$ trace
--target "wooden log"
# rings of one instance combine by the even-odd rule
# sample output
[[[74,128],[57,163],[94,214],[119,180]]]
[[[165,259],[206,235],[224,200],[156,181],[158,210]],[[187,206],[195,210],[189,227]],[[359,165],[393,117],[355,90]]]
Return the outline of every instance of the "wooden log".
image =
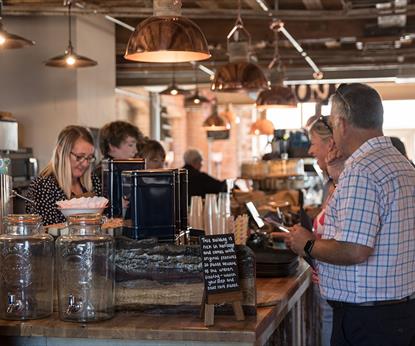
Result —
[[[202,265],[199,246],[179,246],[171,244],[158,244],[155,240],[149,239],[137,241],[119,236],[116,240],[116,310],[127,310],[144,311],[152,313],[178,313],[182,312],[199,313],[202,302],[204,285],[203,286]],[[242,305],[245,314],[250,315],[256,314],[255,259],[252,250],[245,246],[237,246],[236,251],[238,262],[238,271],[243,298]],[[232,304],[218,306],[215,310],[216,313],[233,314]]]

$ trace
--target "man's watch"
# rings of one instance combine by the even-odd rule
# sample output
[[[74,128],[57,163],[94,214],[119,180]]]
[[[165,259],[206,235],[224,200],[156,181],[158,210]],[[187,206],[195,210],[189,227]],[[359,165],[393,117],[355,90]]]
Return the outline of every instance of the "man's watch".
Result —
[[[313,258],[313,255],[312,257],[311,252],[314,246],[315,240],[308,240],[305,245],[304,248],[304,250],[305,254],[311,258]]]

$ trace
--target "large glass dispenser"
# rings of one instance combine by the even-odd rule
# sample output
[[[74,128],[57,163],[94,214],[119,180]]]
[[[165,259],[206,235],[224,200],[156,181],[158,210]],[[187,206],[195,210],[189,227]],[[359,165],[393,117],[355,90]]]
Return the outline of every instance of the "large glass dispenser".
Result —
[[[111,236],[101,233],[102,216],[98,214],[80,214],[69,217],[69,233],[58,238],[56,242],[56,259],[58,282],[59,318],[65,321],[80,322],[90,322],[108,319],[114,315],[114,241]]]
[[[40,216],[27,214],[12,214],[4,218],[4,234],[0,235],[0,318],[11,320],[25,320],[43,318],[49,316],[53,310],[53,237],[43,232]]]

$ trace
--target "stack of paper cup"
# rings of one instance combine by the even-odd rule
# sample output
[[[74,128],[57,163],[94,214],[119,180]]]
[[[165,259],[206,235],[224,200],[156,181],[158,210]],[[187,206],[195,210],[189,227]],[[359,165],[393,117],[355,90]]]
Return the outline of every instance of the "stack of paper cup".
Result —
[[[227,225],[227,221],[231,213],[230,212],[230,195],[227,193],[219,193],[218,202],[218,233],[221,234],[229,233]]]
[[[205,234],[208,235],[218,234],[217,228],[218,224],[218,211],[217,207],[216,194],[206,194],[205,200],[204,215],[204,226]]]
[[[197,229],[204,229],[203,214],[203,204],[202,197],[200,196],[192,196],[191,199],[189,222],[190,227]]]

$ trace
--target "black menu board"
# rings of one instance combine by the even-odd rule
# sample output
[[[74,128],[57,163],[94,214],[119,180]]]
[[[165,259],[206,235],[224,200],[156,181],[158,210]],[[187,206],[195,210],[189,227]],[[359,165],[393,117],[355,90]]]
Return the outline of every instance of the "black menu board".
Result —
[[[237,257],[236,257],[234,237],[233,234],[225,234],[223,235],[214,235],[201,237],[201,252],[202,256],[204,280],[206,293],[210,294],[236,291],[240,291],[238,276]]]

